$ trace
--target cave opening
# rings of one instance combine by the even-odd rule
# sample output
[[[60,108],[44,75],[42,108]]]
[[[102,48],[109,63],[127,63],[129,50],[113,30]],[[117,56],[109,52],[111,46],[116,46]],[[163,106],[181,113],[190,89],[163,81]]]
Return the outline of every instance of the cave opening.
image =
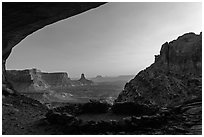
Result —
[[[53,3],[31,3],[31,5],[27,3],[11,3],[3,7],[3,48],[2,64],[3,80],[2,85],[3,89],[2,106],[2,134],[202,134],[202,61],[202,32],[198,35],[194,33],[187,33],[168,43],[163,45],[160,51],[160,55],[155,56],[155,62],[147,68],[141,71],[135,76],[137,69],[140,70],[144,68],[152,62],[152,57],[157,49],[156,45],[160,46],[163,42],[179,34],[190,30],[187,23],[200,21],[195,21],[196,16],[191,13],[195,12],[198,15],[196,10],[198,5],[192,10],[192,3],[185,5],[180,3],[171,10],[173,5],[169,4],[137,3],[130,3],[122,4],[120,3],[108,4],[104,7],[88,12],[78,16],[73,16],[81,13],[104,4],[105,3]],[[189,22],[185,17],[178,21],[178,17],[184,17],[188,16]],[[70,19],[58,22],[66,18]],[[163,23],[164,20],[169,23]],[[169,43],[171,48],[167,47]],[[186,10],[190,7],[191,10]],[[197,26],[201,25],[193,24]]]
[[[123,88],[126,82],[134,76],[130,75],[118,77],[119,73],[113,74],[114,71],[104,67],[105,66],[110,66],[113,62],[118,63],[115,56],[113,59],[104,59],[109,48],[102,45],[107,45],[108,39],[103,38],[108,32],[102,34],[98,34],[100,31],[99,27],[105,27],[109,24],[104,25],[99,23],[102,20],[100,14],[104,9],[94,9],[94,10],[51,24],[29,35],[14,47],[6,62],[7,70],[7,80],[13,85],[14,89],[23,94],[43,102],[87,102],[91,99],[107,99],[112,102],[114,101]],[[105,77],[105,80],[101,80],[97,75],[107,76],[111,73],[110,77]],[[107,54],[112,54],[111,52]]]

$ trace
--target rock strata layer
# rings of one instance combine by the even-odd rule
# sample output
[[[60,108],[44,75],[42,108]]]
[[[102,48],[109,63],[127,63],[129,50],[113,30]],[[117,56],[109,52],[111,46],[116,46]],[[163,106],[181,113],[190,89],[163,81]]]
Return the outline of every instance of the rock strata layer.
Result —
[[[89,80],[88,80],[84,77],[79,80],[71,80],[66,72],[49,73],[41,72],[40,70],[34,69],[27,69],[25,70],[7,70],[7,78],[9,82],[13,85],[14,89],[15,89],[20,92],[41,92],[43,91],[44,92],[49,89],[66,88],[74,86],[80,86],[93,84],[93,82]]]

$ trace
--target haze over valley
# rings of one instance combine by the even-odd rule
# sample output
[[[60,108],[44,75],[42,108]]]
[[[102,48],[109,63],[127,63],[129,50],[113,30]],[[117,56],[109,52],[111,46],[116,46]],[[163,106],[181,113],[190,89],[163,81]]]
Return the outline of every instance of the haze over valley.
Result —
[[[12,49],[12,51],[7,61],[7,69],[27,69],[36,68],[44,72],[67,72],[71,78],[80,78],[81,73],[85,73],[87,78],[95,77],[98,75],[113,77],[111,76],[128,75],[135,75],[140,71],[144,69],[154,62],[154,55],[159,55],[160,47],[165,42],[174,40],[185,33],[192,32],[199,34],[201,30],[202,15],[201,14],[201,3],[152,3],[151,2],[145,3],[139,2],[137,3],[108,3],[97,8],[77,15],[67,19],[49,25],[29,35]]]
[[[202,6],[201,2],[126,2],[107,3],[103,2],[38,2],[24,3],[2,2],[2,16],[2,115],[2,135],[9,135],[202,135],[202,129],[202,11]]]

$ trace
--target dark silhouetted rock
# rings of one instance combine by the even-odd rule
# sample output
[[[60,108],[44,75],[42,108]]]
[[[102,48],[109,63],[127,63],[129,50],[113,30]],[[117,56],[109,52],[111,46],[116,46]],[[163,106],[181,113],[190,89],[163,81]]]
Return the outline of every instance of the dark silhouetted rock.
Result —
[[[114,103],[111,109],[114,112],[112,113],[119,114],[124,114],[139,115],[151,115],[155,114],[158,110],[159,109],[155,106],[149,106],[145,104],[139,104],[132,102],[117,102],[115,103]]]
[[[80,80],[82,80],[86,79],[83,73],[82,72]]]
[[[150,104],[163,106],[170,105],[174,105],[187,99],[196,97],[201,96],[202,86],[202,54],[202,32],[199,36],[193,33],[187,33],[177,39],[172,41],[168,43],[163,44],[159,55],[155,56],[155,62],[149,67],[144,70],[140,71],[131,81],[126,84],[124,89],[119,95],[116,102],[125,102],[123,101],[131,102],[135,102],[141,104]]]
[[[78,81],[82,84],[80,85],[89,85],[93,84],[93,81],[89,80],[86,79],[84,74],[82,72],[81,77]]]
[[[67,113],[61,113],[54,111],[49,111],[46,115],[47,120],[51,123],[54,124],[62,124],[63,125],[68,124],[76,120],[74,116]]]
[[[105,102],[101,102],[96,100],[90,100],[90,102],[83,104],[81,110],[82,108],[82,113],[105,113],[109,110],[110,106],[111,105]]]
[[[202,133],[202,102],[201,98],[195,98],[197,99],[188,100],[184,102],[178,106],[163,108],[159,110],[155,113],[151,115],[145,115],[137,116],[132,114],[131,116],[127,116],[119,120],[107,120],[105,117],[104,120],[91,120],[87,121],[86,119],[81,120],[75,115],[70,115],[70,109],[66,108],[79,109],[77,108],[83,109],[84,104],[78,105],[80,104],[70,104],[70,106],[58,108],[48,112],[46,116],[50,124],[55,126],[59,126],[62,131],[66,134],[120,134],[120,132],[124,132],[124,134],[163,134],[168,134],[172,135],[173,134],[177,135],[192,134],[196,135]],[[96,102],[95,100],[91,103]],[[130,109],[129,107],[125,109]],[[80,112],[83,113],[83,111]],[[130,108],[133,109],[135,108]]]

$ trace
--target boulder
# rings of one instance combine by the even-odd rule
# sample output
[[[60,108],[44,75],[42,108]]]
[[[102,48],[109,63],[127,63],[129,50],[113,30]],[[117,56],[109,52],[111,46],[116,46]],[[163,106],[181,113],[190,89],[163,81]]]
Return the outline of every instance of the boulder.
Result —
[[[132,102],[118,102],[114,103],[114,104],[111,109],[113,113],[118,114],[124,114],[139,115],[137,116],[142,115],[150,115],[155,114],[158,110],[159,109],[155,106],[149,106],[145,104],[140,104]]]
[[[77,121],[75,117],[73,115],[66,113],[61,113],[53,111],[50,110],[46,115],[46,119],[52,124],[54,124],[67,125],[76,121]]]
[[[110,104],[108,104],[108,103],[95,100],[91,100],[90,102],[83,104],[81,110],[82,108],[82,113],[104,113],[108,112],[109,108],[110,108]]]

